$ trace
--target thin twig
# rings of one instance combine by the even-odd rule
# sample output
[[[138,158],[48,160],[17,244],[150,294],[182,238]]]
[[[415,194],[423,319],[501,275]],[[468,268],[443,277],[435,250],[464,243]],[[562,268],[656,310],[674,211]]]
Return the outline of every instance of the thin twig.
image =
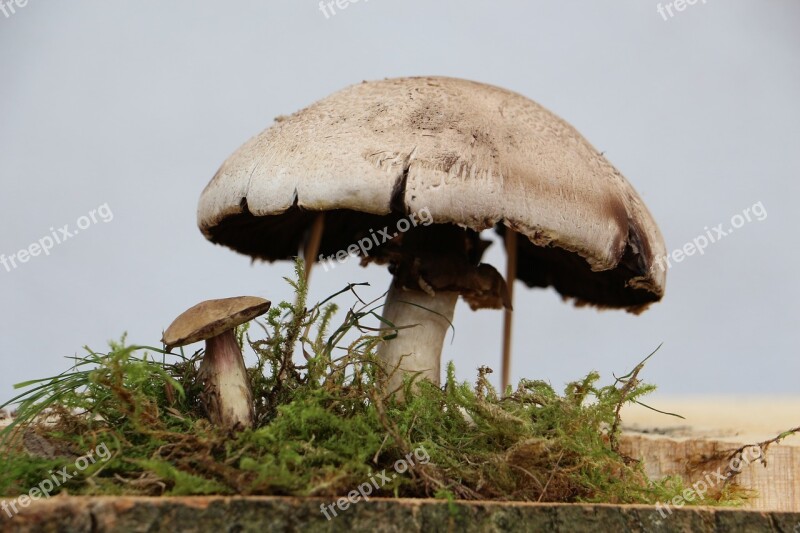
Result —
[[[501,396],[504,395],[510,381],[511,354],[512,344],[513,308],[514,283],[517,276],[517,232],[509,227],[505,227],[505,245],[507,256],[506,282],[509,300],[512,306],[511,309],[504,309],[503,340],[502,369],[501,367]]]

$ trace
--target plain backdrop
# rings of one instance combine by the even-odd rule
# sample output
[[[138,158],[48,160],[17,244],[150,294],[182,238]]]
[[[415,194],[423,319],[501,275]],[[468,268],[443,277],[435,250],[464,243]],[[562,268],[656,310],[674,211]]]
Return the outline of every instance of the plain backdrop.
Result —
[[[760,201],[769,216],[751,222],[669,270],[666,298],[641,316],[573,307],[551,290],[517,288],[513,378],[549,379],[558,388],[596,368],[608,380],[629,370],[662,341],[663,347],[642,375],[669,394],[797,394],[800,369],[798,252],[800,152],[800,4],[792,0],[710,0],[689,6],[665,21],[651,0],[577,1],[362,0],[326,19],[316,0],[128,2],[31,0],[9,17],[0,15],[0,254],[10,255],[51,233],[106,204],[114,220],[92,224],[58,246],[8,271],[0,265],[0,400],[11,398],[13,383],[59,373],[85,343],[98,350],[127,330],[131,343],[157,344],[162,331],[179,312],[204,299],[252,293],[277,301],[292,297],[282,277],[291,273],[290,263],[251,264],[249,258],[206,242],[196,227],[196,204],[202,189],[228,155],[280,115],[291,113],[349,84],[388,77],[432,74],[468,78],[505,87],[531,97],[570,122],[629,179],[652,211],[672,251]],[[501,312],[473,312],[459,303],[454,341],[446,345],[444,359],[456,361],[458,378],[474,381],[478,365],[492,366],[499,381]],[[311,300],[318,301],[350,282],[371,282],[363,297],[378,297],[388,288],[389,274],[379,267],[360,268],[355,260],[330,272],[315,271]],[[503,272],[504,254],[497,242],[486,258]]]

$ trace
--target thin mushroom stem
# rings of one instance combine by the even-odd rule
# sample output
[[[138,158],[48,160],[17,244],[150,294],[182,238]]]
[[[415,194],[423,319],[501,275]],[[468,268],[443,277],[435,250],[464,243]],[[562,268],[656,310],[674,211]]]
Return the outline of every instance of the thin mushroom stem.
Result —
[[[304,252],[304,262],[306,283],[308,283],[315,260],[320,248],[321,240],[324,228],[324,211],[320,211],[316,216],[312,224],[306,244]]]
[[[383,313],[383,317],[396,327],[415,326],[404,329],[399,329],[396,338],[383,343],[379,349],[379,356],[389,376],[387,392],[398,391],[396,397],[402,398],[403,375],[408,374],[421,373],[416,379],[427,379],[438,385],[440,381],[440,363],[442,347],[453,318],[454,310],[459,296],[457,292],[448,292],[442,291],[432,294],[416,290],[404,290],[393,283],[387,295]]]
[[[505,246],[507,254],[507,261],[506,280],[508,291],[508,296],[512,307],[504,309],[503,340],[502,364],[501,379],[501,394],[504,393],[510,382],[511,353],[512,347],[513,307],[513,290],[514,284],[517,274],[517,232],[506,226],[505,237]]]
[[[254,422],[253,397],[249,379],[243,357],[233,329],[206,340],[206,351],[200,367],[200,376],[204,383],[203,402],[213,424],[227,428],[251,428]]]

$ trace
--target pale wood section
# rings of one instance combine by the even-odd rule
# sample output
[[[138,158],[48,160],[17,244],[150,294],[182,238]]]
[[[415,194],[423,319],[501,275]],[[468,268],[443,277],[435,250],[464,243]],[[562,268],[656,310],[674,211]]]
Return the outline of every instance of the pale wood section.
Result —
[[[791,428],[800,426],[800,396],[691,396],[675,397],[655,395],[643,401],[657,409],[682,415],[685,419],[662,415],[638,405],[626,406],[622,412],[623,422],[626,428],[650,430],[656,429],[671,436],[696,436],[712,437],[727,440],[763,441]],[[783,443],[800,445],[800,436],[792,436]]]
[[[794,397],[716,397],[675,398],[662,397],[651,400],[649,404],[660,409],[684,415],[685,420],[662,415],[638,406],[625,407],[622,414],[627,433],[622,440],[622,452],[644,461],[646,471],[651,478],[678,474],[692,484],[702,479],[714,481],[715,486],[723,483],[714,474],[718,469],[723,474],[730,465],[729,454],[742,446],[759,443],[775,438],[782,432],[800,425],[800,398]],[[742,463],[741,472],[736,478],[740,486],[757,491],[758,497],[749,501],[745,507],[759,510],[800,512],[800,436],[793,435],[776,444],[769,445],[766,455],[766,466],[758,461],[756,452],[745,451],[745,458],[752,460]],[[713,462],[703,462],[704,458],[721,457]]]
[[[706,439],[677,439],[626,434],[621,441],[622,452],[644,461],[645,469],[649,477],[655,479],[670,475],[681,475],[689,485],[704,480],[711,490],[722,485],[723,481],[718,479],[714,473],[718,471],[723,475],[730,462],[726,459],[703,463],[701,459],[720,455],[727,457],[726,451],[732,451],[750,442],[733,443]],[[772,444],[766,454],[766,466],[756,460],[748,464],[742,463],[741,472],[736,478],[740,486],[757,491],[757,496],[746,503],[745,508],[769,511],[783,511],[800,512],[800,446]],[[745,457],[757,455],[745,452]]]

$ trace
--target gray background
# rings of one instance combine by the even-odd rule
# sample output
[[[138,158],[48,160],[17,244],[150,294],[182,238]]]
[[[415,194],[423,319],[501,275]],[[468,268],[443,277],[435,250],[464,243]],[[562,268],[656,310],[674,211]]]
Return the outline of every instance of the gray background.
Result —
[[[797,251],[800,96],[800,3],[789,1],[708,0],[663,21],[653,1],[482,1],[362,0],[326,20],[316,0],[127,2],[32,0],[9,19],[0,14],[0,217],[0,252],[9,255],[107,202],[114,216],[9,272],[0,267],[0,400],[11,398],[13,383],[62,371],[85,343],[99,350],[126,330],[132,343],[155,343],[175,315],[202,299],[252,293],[278,301],[291,295],[282,277],[290,272],[289,264],[251,264],[248,258],[205,242],[195,225],[196,202],[203,187],[229,153],[273,121],[354,82],[404,75],[436,74],[467,78],[503,86],[533,98],[572,123],[628,177],[651,208],[671,250],[760,201],[769,217],[750,224],[669,270],[667,298],[640,317],[564,305],[553,291],[517,289],[514,377],[543,378],[558,386],[595,368],[607,376],[625,372],[663,340],[664,346],[644,374],[668,394],[798,394],[798,302]],[[455,342],[446,346],[445,358],[456,360],[459,378],[473,380],[477,365],[499,366],[501,312],[474,312],[458,304]],[[312,302],[355,280],[373,283],[363,295],[377,297],[388,286],[389,274],[378,267],[363,269],[354,260],[330,272],[315,271]],[[494,245],[487,260],[504,270],[502,247]]]

